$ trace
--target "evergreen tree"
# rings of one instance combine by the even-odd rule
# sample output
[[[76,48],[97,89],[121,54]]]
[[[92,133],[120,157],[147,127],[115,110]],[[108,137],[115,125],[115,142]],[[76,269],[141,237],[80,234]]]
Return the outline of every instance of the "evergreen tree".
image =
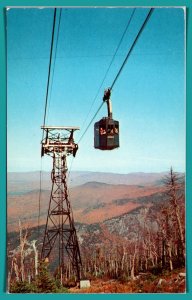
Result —
[[[37,283],[36,283],[38,288],[38,292],[41,293],[53,293],[57,292],[57,288],[56,284],[54,280],[50,275],[47,268],[47,263],[45,262],[40,262],[39,268],[39,272],[37,278]]]
[[[12,293],[38,293],[38,290],[35,284],[31,283],[31,284],[25,281],[15,281],[17,282],[13,282],[10,286],[9,292]]]

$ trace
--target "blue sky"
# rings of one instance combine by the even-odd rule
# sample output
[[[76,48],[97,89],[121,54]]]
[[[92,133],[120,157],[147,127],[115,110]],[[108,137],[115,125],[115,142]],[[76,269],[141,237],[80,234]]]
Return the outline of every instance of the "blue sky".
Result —
[[[72,170],[104,171],[121,173],[140,172],[159,172],[169,170],[171,166],[177,171],[185,171],[185,73],[184,12],[183,8],[156,8],[153,13],[112,91],[113,117],[120,122],[120,148],[112,151],[102,151],[94,149],[93,145],[94,137],[93,129],[94,121],[80,142],[77,156],[73,161]],[[82,129],[75,136],[78,141],[95,112],[101,103],[104,89],[111,85],[132,43],[148,12],[148,8],[137,8],[131,23],[103,85],[92,107],[92,104],[132,12],[133,8],[63,8],[61,21],[51,93],[48,100],[48,111],[46,125],[78,126]],[[7,125],[8,147],[8,171],[33,171],[41,169],[40,144],[42,133],[40,128],[43,123],[43,119],[48,71],[53,16],[54,10],[49,8],[41,9],[16,9],[7,10]],[[51,170],[51,159],[44,157],[42,161],[44,170]],[[107,114],[107,110],[104,105],[95,120],[95,122]],[[88,116],[91,105],[92,109]]]

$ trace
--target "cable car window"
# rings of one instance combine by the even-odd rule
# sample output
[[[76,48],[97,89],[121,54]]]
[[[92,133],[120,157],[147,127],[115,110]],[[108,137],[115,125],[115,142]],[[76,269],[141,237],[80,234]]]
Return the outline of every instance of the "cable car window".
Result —
[[[108,125],[108,128],[107,133],[110,134],[114,134],[113,125]]]
[[[118,128],[118,126],[115,126],[114,133],[117,134],[119,133]]]
[[[100,127],[100,135],[105,135],[106,134],[106,130],[102,127]]]

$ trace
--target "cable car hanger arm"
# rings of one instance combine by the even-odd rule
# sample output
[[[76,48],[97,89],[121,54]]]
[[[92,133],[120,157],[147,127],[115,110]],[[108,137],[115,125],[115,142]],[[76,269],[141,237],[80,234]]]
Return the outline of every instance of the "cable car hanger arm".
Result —
[[[112,119],[112,103],[110,99],[111,93],[111,89],[109,88],[104,91],[103,101],[107,103],[108,117],[108,118]]]

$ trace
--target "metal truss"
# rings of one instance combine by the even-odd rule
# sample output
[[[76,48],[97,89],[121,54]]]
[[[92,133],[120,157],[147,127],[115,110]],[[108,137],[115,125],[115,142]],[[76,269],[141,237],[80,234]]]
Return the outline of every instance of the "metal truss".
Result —
[[[80,129],[77,127],[52,127],[43,126],[45,137],[42,141],[42,147],[41,156],[45,154],[51,156],[53,160],[53,165],[51,174],[52,186],[47,217],[42,249],[41,258],[45,259],[49,257],[53,248],[56,246],[59,254],[59,268],[62,275],[66,267],[66,263],[71,262],[72,268],[77,277],[78,281],[80,278],[80,273],[81,259],[78,241],[74,223],[74,219],[68,195],[68,191],[66,178],[67,172],[67,156],[71,155],[75,156],[78,148],[78,145],[74,143],[74,139],[73,137],[74,131]]]

